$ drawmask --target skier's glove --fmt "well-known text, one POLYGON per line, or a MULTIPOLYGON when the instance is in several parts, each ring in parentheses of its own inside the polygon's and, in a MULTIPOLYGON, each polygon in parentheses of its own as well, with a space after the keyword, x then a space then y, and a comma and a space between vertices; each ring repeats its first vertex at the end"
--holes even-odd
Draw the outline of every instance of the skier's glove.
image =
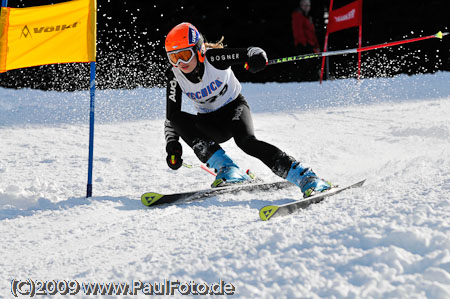
POLYGON ((166 148, 167 156, 166 161, 168 165, 171 169, 175 170, 179 169, 182 165, 183 161, 182 156, 182 148, 181 144, 177 141, 172 141, 168 143, 167 142, 166 148))
POLYGON ((264 69, 266 66, 268 60, 267 57, 266 52, 262 49, 258 47, 249 47, 247 50, 248 62, 245 64, 245 68, 252 73, 255 73, 260 71, 264 69))

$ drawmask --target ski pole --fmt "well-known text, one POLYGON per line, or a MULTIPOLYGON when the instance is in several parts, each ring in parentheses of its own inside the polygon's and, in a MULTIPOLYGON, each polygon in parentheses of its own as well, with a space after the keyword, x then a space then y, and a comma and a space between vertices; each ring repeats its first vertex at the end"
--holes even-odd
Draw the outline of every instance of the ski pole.
MULTIPOLYGON (((216 176, 216 174, 212 171, 202 164, 200 164, 199 167, 209 173, 214 176, 216 176)), ((183 162, 182 165, 183 166, 187 168, 193 168, 194 166, 195 165, 188 164, 183 162)))
MULTIPOLYGON (((449 34, 449 32, 443 32, 439 31, 438 33, 431 35, 422 37, 403 40, 381 44, 357 48, 325 52, 314 53, 288 57, 269 60, 267 63, 267 65, 279 64, 280 63, 296 61, 313 58, 325 57, 330 56, 350 54, 355 53, 372 50, 380 48, 389 47, 407 43, 410 43, 419 41, 433 38, 437 38, 441 39, 445 36, 449 34)), ((245 66, 247 70, 248 68, 247 63, 245 66)))

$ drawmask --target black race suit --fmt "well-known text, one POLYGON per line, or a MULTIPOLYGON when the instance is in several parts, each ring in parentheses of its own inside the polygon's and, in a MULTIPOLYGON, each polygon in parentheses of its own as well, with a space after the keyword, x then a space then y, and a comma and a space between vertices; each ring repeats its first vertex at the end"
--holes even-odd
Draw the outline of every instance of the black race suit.
MULTIPOLYGON (((169 69, 167 73, 167 98, 165 132, 166 143, 178 141, 179 136, 192 148, 199 159, 204 163, 220 148, 220 144, 233 138, 238 147, 248 154, 259 159, 265 164, 276 174, 285 178, 294 159, 276 147, 266 142, 258 140, 255 136, 252 118, 249 106, 243 95, 239 94, 236 99, 217 110, 209 113, 199 113, 195 115, 181 111, 182 91, 178 83, 174 89, 174 83, 170 84, 170 81, 176 80, 174 73, 169 69)), ((233 49, 226 48, 222 49, 210 49, 206 52, 207 60, 211 55, 231 58, 218 61, 209 61, 215 68, 224 70, 233 65, 237 64, 244 65, 247 59, 247 49, 233 49)), ((200 62, 194 71, 185 75, 191 82, 196 83, 202 78, 204 65, 200 62)))

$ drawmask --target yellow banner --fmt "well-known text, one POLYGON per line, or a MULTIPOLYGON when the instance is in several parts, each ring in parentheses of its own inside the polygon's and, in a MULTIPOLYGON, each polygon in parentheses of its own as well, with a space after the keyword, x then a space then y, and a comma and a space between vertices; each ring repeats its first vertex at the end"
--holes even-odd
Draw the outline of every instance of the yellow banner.
POLYGON ((96 0, 73 0, 64 3, 26 8, 2 8, 0 16, 0 73, 8 70, 48 64, 79 62, 91 62, 96 60, 96 0))

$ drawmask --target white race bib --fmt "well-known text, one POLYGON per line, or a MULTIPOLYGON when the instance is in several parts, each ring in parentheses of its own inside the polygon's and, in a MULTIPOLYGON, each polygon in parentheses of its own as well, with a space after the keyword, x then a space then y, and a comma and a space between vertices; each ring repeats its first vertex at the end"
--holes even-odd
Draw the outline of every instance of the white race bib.
POLYGON ((172 70, 184 94, 194 102, 195 107, 199 113, 208 113, 217 110, 235 99, 240 93, 242 88, 240 83, 236 78, 230 67, 225 70, 219 70, 212 66, 206 58, 204 64, 205 69, 202 79, 199 83, 193 83, 187 79, 182 71, 173 67, 172 70))

